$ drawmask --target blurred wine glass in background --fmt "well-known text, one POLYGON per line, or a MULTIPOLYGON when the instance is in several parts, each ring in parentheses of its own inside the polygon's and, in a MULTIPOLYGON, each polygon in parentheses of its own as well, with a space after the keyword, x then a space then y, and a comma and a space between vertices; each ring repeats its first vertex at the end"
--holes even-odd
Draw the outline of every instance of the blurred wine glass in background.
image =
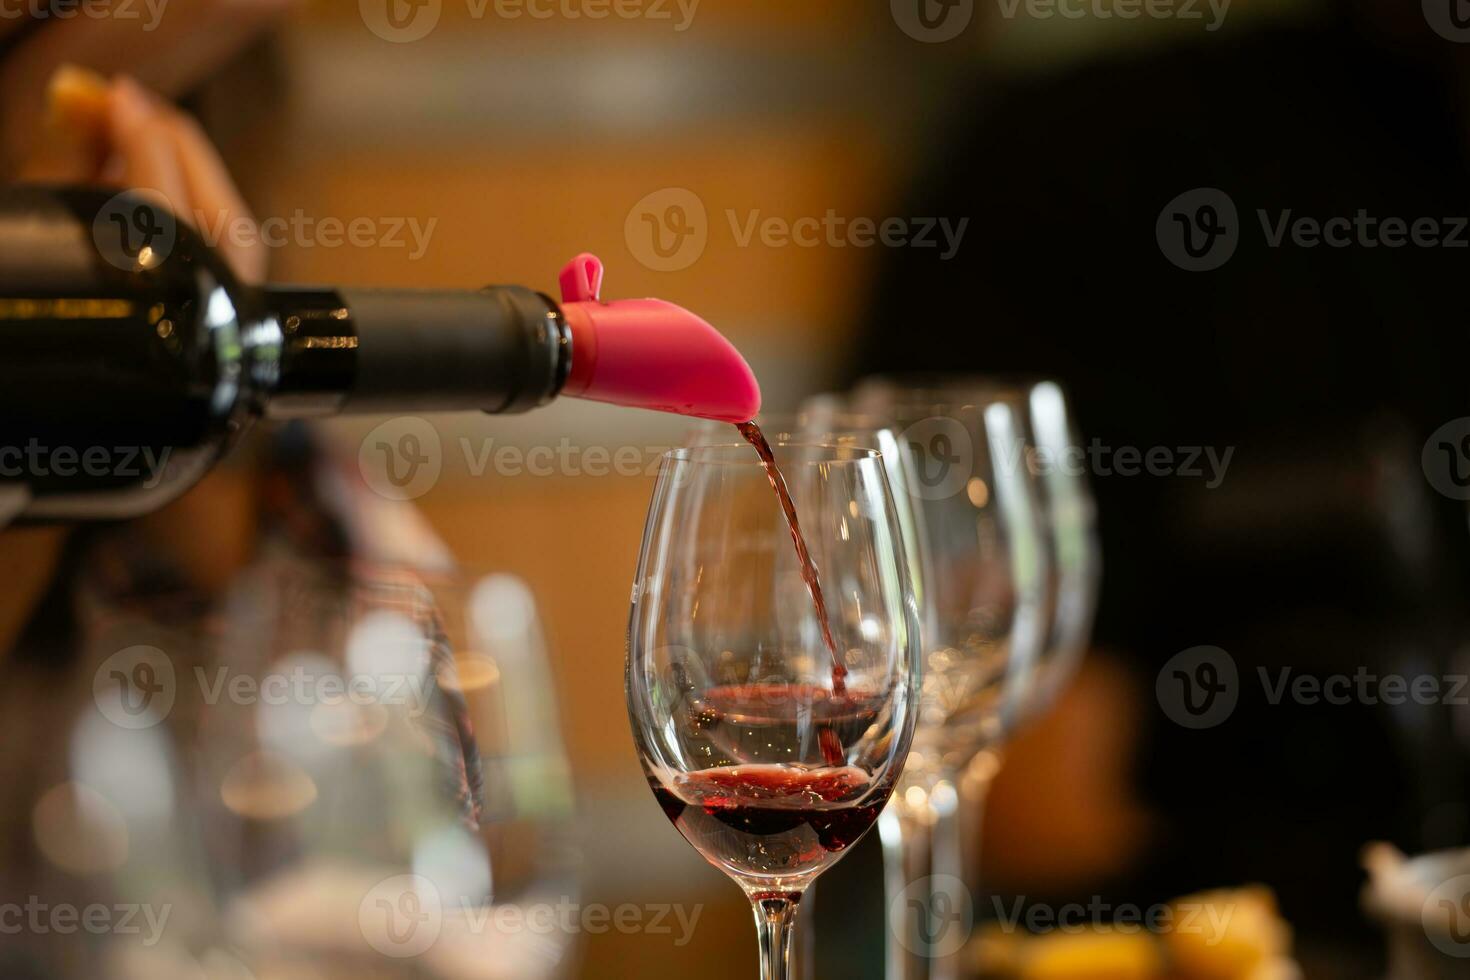
POLYGON ((1050 570, 1036 481, 1023 463, 1023 432, 1013 404, 1003 398, 936 399, 927 391, 872 380, 853 393, 852 407, 888 421, 911 450, 916 475, 911 488, 929 559, 929 603, 933 610, 924 639, 924 694, 915 746, 900 789, 881 821, 889 915, 887 975, 893 980, 954 975, 956 950, 937 943, 935 918, 972 900, 973 894, 952 894, 965 888, 959 800, 961 781, 978 752, 995 743, 1037 685, 1044 642, 1050 570))
POLYGON ((45 895, 88 895, 163 917, 156 937, 112 932, 95 942, 96 969, 80 969, 72 947, 56 942, 30 959, 37 977, 312 977, 554 978, 565 974, 575 944, 566 914, 578 900, 580 863, 572 832, 573 799, 535 603, 521 581, 504 575, 471 579, 395 567, 310 563, 268 558, 238 578, 218 604, 192 606, 172 616, 159 600, 110 602, 88 617, 97 624, 87 647, 98 665, 86 700, 77 699, 66 772, 35 808, 36 879, 45 895))

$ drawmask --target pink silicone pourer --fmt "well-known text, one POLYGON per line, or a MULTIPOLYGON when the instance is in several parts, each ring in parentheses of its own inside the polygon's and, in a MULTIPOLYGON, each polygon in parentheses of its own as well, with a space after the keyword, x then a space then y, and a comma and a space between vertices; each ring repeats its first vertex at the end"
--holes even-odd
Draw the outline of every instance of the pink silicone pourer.
POLYGON ((596 256, 583 252, 561 270, 562 308, 572 335, 572 366, 562 394, 609 403, 737 423, 749 421, 758 414, 761 402, 760 388, 747 362, 723 336, 704 320, 677 305, 656 299, 629 299, 605 303, 600 300, 604 266, 596 256))

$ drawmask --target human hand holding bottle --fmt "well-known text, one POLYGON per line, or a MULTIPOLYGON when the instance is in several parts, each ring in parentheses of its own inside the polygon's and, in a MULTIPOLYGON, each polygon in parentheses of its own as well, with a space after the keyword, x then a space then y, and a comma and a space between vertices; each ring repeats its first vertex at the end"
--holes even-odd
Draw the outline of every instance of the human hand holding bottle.
MULTIPOLYGON (((181 220, 191 221, 199 214, 228 227, 253 220, 222 159, 196 120, 124 75, 110 80, 84 69, 64 65, 55 73, 48 87, 46 137, 19 171, 21 180, 33 182, 103 184, 161 195, 169 210, 181 220)), ((266 250, 258 235, 226 236, 215 248, 243 281, 255 283, 264 280, 267 263, 266 250)))
MULTIPOLYGON (((197 214, 254 222, 218 153, 196 121, 126 75, 109 80, 83 69, 65 65, 53 75, 47 87, 44 135, 31 149, 17 176, 27 182, 101 184, 156 192, 166 198, 172 211, 186 222, 197 214)), ((196 492, 150 520, 167 528, 192 527, 198 534, 159 533, 157 545, 182 567, 188 580, 216 586, 249 557, 255 522, 250 477, 236 469, 218 468, 207 476, 196 492)), ((0 546, 6 554, 29 554, 25 567, 32 569, 0 602, 0 651, 7 649, 51 576, 66 533, 62 527, 3 528, 8 517, 4 499, 0 499, 0 546)), ((264 280, 268 257, 259 236, 242 235, 221 242, 217 251, 244 282, 264 280)))

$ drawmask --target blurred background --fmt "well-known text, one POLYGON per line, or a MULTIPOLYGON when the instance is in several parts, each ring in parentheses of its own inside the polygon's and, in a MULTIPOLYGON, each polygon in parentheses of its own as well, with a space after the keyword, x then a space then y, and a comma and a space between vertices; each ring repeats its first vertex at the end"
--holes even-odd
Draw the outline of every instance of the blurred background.
MULTIPOLYGON (((594 251, 607 263, 604 297, 659 296, 698 311, 747 355, 774 410, 872 373, 952 369, 1054 375, 1067 385, 1081 430, 1106 451, 1092 466, 1107 565, 1095 650, 1061 703, 1008 746, 983 826, 984 881, 1000 902, 1157 904, 1202 889, 1262 883, 1274 890, 1308 976, 1383 976, 1388 944, 1362 905, 1364 846, 1383 840, 1410 854, 1464 845, 1470 833, 1463 703, 1447 693, 1464 672, 1467 521, 1456 467, 1467 399, 1462 295, 1465 195, 1464 22, 1457 5, 1243 0, 1175 4, 713 0, 637 4, 637 15, 590 17, 591 0, 539 4, 306 0, 185 93, 257 218, 370 219, 405 242, 327 245, 306 232, 269 251, 271 281, 436 288, 519 282, 552 292, 557 269, 577 252, 594 251), (1240 698, 1229 720, 1200 729, 1180 723, 1160 683, 1177 656, 1204 645, 1226 650, 1240 698), (1430 705, 1272 697, 1280 674, 1434 677, 1446 692, 1430 705), (1387 247, 1357 226, 1343 246, 1303 243, 1289 224, 1362 212, 1377 219, 1434 220, 1437 243, 1387 247), (1128 475, 1122 450, 1169 449, 1168 471, 1128 475), (852 229, 903 218, 906 241, 890 247, 852 229)), ((578 976, 753 976, 748 904, 662 817, 633 754, 621 686, 629 589, 658 453, 685 438, 684 421, 565 401, 522 418, 434 418, 443 470, 412 501, 461 566, 516 575, 535 594, 554 680, 584 864, 582 902, 702 905, 693 943, 671 935, 584 934, 574 955, 578 976), (519 450, 560 446, 563 462, 532 473, 519 450)), ((818 891, 824 931, 863 928, 870 941, 822 958, 833 976, 880 976, 882 913, 875 858, 857 852, 818 891)), ((382 418, 320 424, 349 466, 382 418)), ((213 480, 242 480, 249 450, 213 480)))

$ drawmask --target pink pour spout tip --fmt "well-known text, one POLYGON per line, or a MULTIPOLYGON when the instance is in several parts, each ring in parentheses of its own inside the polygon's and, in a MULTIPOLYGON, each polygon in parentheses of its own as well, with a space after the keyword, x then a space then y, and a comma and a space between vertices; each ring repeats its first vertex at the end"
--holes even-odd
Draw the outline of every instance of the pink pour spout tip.
POLYGON ((590 253, 582 253, 561 271, 562 305, 573 338, 572 368, 563 393, 590 400, 735 423, 748 421, 758 414, 761 402, 759 386, 745 359, 719 332, 701 318, 677 305, 656 299, 630 299, 605 303, 599 299, 603 278, 603 263, 590 253))

